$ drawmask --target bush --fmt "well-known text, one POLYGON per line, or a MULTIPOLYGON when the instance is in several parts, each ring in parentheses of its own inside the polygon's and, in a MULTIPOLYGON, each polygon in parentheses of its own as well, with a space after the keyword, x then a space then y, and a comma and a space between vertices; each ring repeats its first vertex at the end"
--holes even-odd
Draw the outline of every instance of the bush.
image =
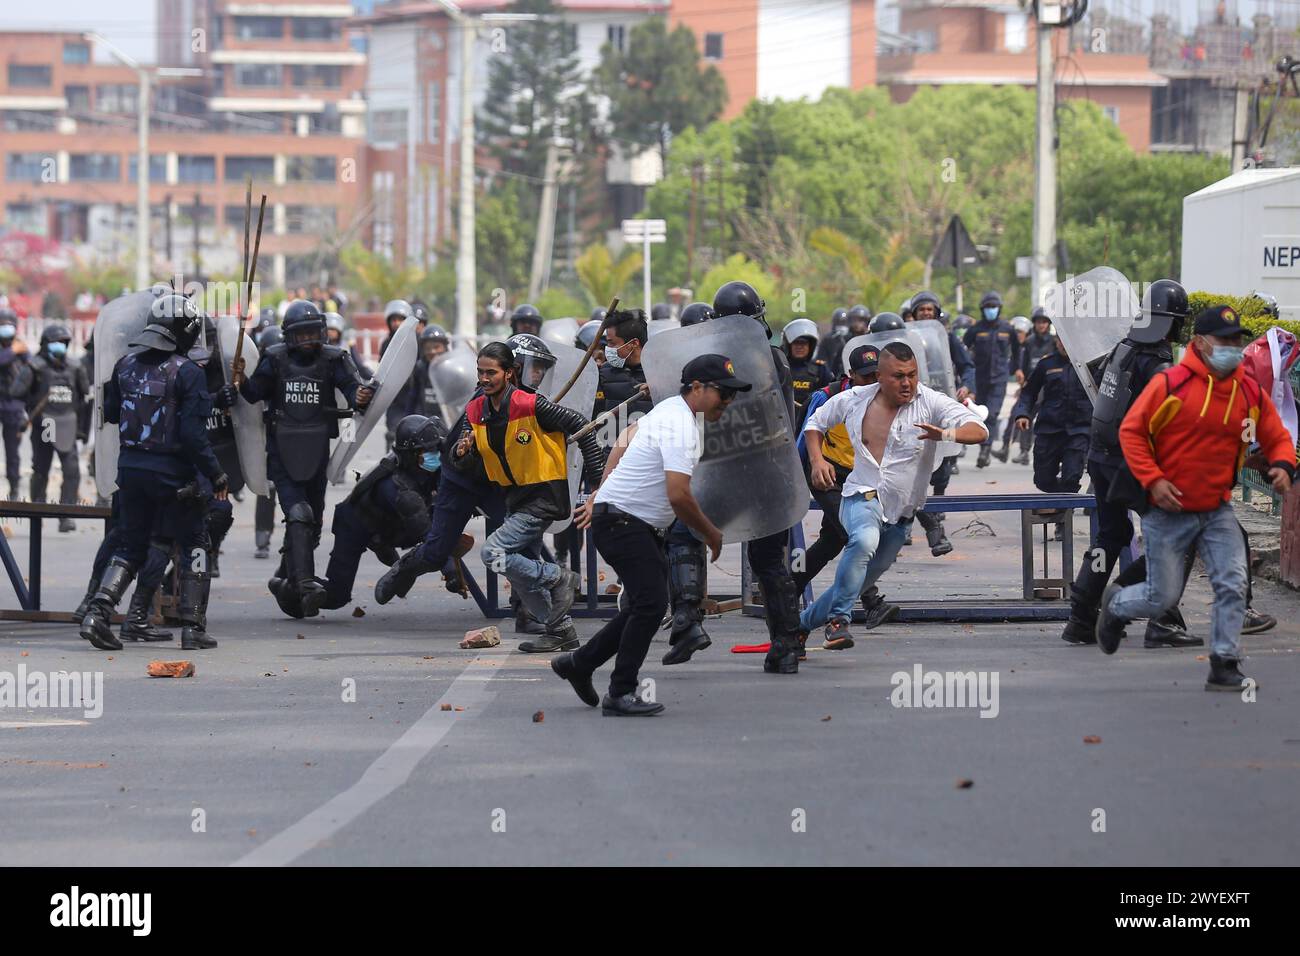
POLYGON ((1237 296, 1198 291, 1189 293, 1189 320, 1185 322, 1180 341, 1185 343, 1191 339, 1195 316, 1202 310, 1213 305, 1224 304, 1229 305, 1237 311, 1242 321, 1242 325, 1250 330, 1253 339, 1266 335, 1268 329, 1275 326, 1290 332, 1300 338, 1300 321, 1286 320, 1275 320, 1263 311, 1263 302, 1251 296, 1237 296))

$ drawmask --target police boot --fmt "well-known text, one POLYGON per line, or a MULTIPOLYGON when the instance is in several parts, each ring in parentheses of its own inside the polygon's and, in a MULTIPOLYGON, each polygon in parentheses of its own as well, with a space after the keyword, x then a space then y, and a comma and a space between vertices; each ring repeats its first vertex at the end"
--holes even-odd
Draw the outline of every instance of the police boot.
POLYGON ((76 523, 73 518, 65 516, 59 519, 58 528, 58 532, 70 532, 76 530, 76 523))
POLYGON ((1204 644, 1203 638, 1188 634, 1185 621, 1176 605, 1157 617, 1148 621, 1144 638, 1144 648, 1151 649, 1162 647, 1185 647, 1200 646, 1204 644))
POLYGON ((20 482, 17 480, 10 480, 8 484, 9 490, 9 500, 19 500, 19 486, 20 482))
POLYGON ((213 548, 206 552, 207 568, 207 573, 209 577, 214 579, 220 577, 219 558, 219 548, 213 548))
POLYGON ((990 466, 991 446, 987 445, 982 445, 976 463, 976 468, 984 468, 990 466))
POLYGON ((1028 448, 1022 448, 1021 452, 1012 460, 1013 463, 1018 465, 1027 466, 1030 464, 1030 457, 1028 448))
POLYGON ((179 616, 183 624, 181 646, 185 650, 214 649, 218 642, 206 634, 206 612, 211 584, 209 575, 187 573, 182 575, 180 585, 179 616))
POLYGON ((1008 435, 1004 440, 1001 448, 991 454, 1001 462, 1006 463, 1010 453, 1010 440, 1008 435))
POLYGON ((285 533, 285 556, 289 582, 294 585, 299 593, 304 617, 315 617, 327 598, 326 590, 314 574, 315 529, 310 506, 302 501, 293 505, 288 511, 285 533))
POLYGON ((1071 644, 1096 644, 1095 632, 1097 612, 1102 594, 1109 580, 1109 570, 1093 570, 1091 548, 1085 557, 1075 581, 1070 585, 1070 616, 1060 638, 1071 644))
POLYGON ((765 614, 771 642, 764 664, 764 671, 768 673, 797 674, 802 650, 798 604, 798 597, 793 580, 788 575, 777 578, 760 579, 760 587, 763 593, 765 614))
POLYGON ((395 597, 405 598, 419 576, 439 569, 423 560, 422 547, 418 546, 403 554, 397 561, 377 582, 374 593, 376 601, 380 604, 386 604, 395 597))
POLYGON ((269 551, 271 540, 271 531, 256 530, 255 533, 255 558, 261 559, 265 559, 269 558, 269 551))
POLYGON ((942 514, 918 511, 915 516, 926 532, 927 542, 931 549, 932 555, 937 557, 950 553, 953 549, 953 545, 946 535, 942 514))
POLYGON ((81 624, 80 635, 100 650, 120 650, 124 647, 111 629, 111 618, 113 611, 133 579, 136 569, 121 558, 114 557, 105 569, 89 608, 81 624))
POLYGON ((120 633, 121 640, 128 641, 160 642, 174 640, 173 632, 158 629, 150 624, 149 619, 156 588, 148 589, 138 585, 133 593, 120 633))
POLYGON ((46 499, 46 493, 48 482, 48 473, 44 474, 33 472, 29 482, 29 492, 30 500, 34 503, 45 503, 46 499))
POLYGON ((86 591, 80 603, 72 613, 78 624, 83 620, 98 588, 99 576, 92 573, 86 591))
POLYGON ((699 547, 672 548, 669 555, 669 580, 672 605, 670 648, 661 661, 665 666, 687 662, 695 652, 708 648, 712 641, 702 625, 703 616, 701 606, 704 596, 706 573, 705 555, 699 547))

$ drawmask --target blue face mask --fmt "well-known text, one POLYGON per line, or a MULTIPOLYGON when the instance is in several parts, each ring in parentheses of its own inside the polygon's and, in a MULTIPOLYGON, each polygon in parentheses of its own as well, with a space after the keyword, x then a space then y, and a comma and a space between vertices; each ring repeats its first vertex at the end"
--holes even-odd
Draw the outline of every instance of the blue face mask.
POLYGON ((1242 363, 1244 352, 1244 347, 1215 345, 1212 349, 1211 354, 1206 357, 1206 362, 1213 371, 1223 374, 1231 373, 1242 363))
POLYGON ((422 455, 420 467, 427 472, 436 472, 440 467, 440 452, 426 452, 422 455))
POLYGON ((998 316, 1000 309, 996 307, 985 307, 982 311, 985 319, 990 321, 995 320, 998 316))
POLYGON ((68 348, 66 343, 55 341, 48 344, 48 350, 51 356, 56 357, 62 357, 66 355, 68 348))

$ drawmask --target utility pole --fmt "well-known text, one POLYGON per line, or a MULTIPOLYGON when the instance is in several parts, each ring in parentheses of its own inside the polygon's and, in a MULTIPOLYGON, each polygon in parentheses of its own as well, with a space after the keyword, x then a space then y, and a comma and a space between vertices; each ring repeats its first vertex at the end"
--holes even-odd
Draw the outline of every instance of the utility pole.
POLYGON ((173 227, 171 210, 172 204, 172 196, 169 192, 164 198, 165 247, 169 272, 174 270, 173 227))
POLYGON ((193 281, 199 281, 201 273, 200 238, 200 227, 201 203, 200 194, 195 192, 192 216, 194 229, 193 262, 193 281))
POLYGON ((1232 144, 1231 173, 1239 172, 1245 168, 1245 159, 1247 154, 1249 121, 1250 115, 1250 90, 1238 87, 1235 92, 1234 127, 1232 144))
POLYGON ((1035 195, 1033 211, 1033 240, 1032 299, 1035 304, 1042 302, 1041 296, 1057 282, 1054 254, 1056 242, 1056 187, 1057 179, 1055 133, 1055 93, 1053 43, 1053 29, 1062 24, 1062 11, 1059 2, 1040 2, 1037 6, 1037 88, 1035 175, 1035 195))
POLYGON ((535 301, 542 291, 548 276, 553 249, 558 193, 559 163, 560 144, 553 138, 548 145, 531 270, 528 295, 529 301, 535 301))
POLYGON ((693 270, 697 211, 697 196, 699 173, 699 163, 692 165, 691 174, 691 185, 689 209, 689 220, 687 238, 687 251, 686 272, 687 278, 693 280, 694 274, 693 270))

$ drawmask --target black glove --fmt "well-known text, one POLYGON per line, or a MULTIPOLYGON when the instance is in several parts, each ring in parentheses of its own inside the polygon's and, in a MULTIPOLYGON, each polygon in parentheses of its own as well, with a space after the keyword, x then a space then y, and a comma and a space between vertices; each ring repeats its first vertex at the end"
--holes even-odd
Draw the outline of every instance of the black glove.
POLYGON ((225 491, 229 488, 229 477, 223 472, 214 479, 212 481, 214 492, 217 493, 225 491))
POLYGON ((224 409, 231 407, 235 403, 237 391, 233 385, 228 384, 221 387, 213 397, 213 404, 215 408, 224 409))

